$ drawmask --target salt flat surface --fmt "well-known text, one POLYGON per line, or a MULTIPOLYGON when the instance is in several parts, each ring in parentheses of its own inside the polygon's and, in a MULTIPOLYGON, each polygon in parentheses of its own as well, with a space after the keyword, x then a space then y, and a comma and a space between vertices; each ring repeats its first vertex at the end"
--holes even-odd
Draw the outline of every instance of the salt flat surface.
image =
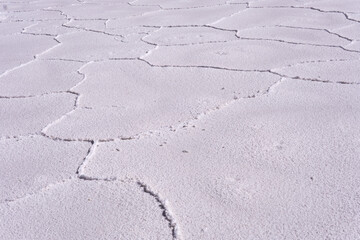
POLYGON ((0 239, 275 239, 360 239, 360 3, 356 0, 177 0, 35 0, 0 0, 0 239))

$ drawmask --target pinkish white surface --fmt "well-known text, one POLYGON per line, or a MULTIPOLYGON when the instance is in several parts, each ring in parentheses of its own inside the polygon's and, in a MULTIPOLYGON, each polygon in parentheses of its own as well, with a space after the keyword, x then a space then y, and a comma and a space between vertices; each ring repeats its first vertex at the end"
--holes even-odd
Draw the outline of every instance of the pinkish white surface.
POLYGON ((354 240, 360 238, 360 2, 355 0, 137 0, 0 0, 0 240, 27 239, 169 239, 178 240, 299 239, 304 240, 335 239, 354 240))

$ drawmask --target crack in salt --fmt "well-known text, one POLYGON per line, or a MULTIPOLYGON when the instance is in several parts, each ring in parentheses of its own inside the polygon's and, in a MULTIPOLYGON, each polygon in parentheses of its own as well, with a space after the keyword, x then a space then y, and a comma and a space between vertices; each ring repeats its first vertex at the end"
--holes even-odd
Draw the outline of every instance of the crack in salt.
POLYGON ((162 211, 162 215, 167 222, 170 229, 172 233, 172 236, 173 240, 177 240, 181 239, 180 234, 179 228, 168 205, 166 200, 162 199, 159 194, 153 191, 150 187, 150 186, 139 180, 136 182, 141 189, 146 193, 153 197, 156 201, 158 203, 159 207, 162 211))
POLYGON ((97 141, 93 142, 92 140, 91 145, 87 152, 85 157, 84 158, 82 163, 81 163, 76 171, 76 175, 81 179, 87 180, 86 176, 83 173, 87 163, 88 163, 90 157, 91 158, 95 153, 95 151, 98 145, 98 143, 97 141))

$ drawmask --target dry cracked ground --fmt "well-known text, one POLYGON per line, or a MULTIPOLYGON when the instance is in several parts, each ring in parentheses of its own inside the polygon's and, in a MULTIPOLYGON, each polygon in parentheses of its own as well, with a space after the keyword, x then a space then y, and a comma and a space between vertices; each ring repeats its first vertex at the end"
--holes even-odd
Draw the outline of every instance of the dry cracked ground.
POLYGON ((0 0, 0 239, 224 239, 360 239, 360 0, 137 0, 130 2, 126 0, 0 0))

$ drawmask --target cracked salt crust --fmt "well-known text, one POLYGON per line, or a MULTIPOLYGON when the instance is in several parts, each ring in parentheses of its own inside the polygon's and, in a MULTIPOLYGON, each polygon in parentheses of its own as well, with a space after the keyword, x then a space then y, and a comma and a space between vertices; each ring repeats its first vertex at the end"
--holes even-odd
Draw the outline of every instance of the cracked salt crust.
POLYGON ((352 50, 360 52, 360 41, 354 41, 345 47, 347 47, 347 48, 352 50))
POLYGON ((301 1, 297 0, 258 0, 256 1, 250 1, 249 3, 249 7, 289 7, 299 6, 303 6, 306 1, 300 0, 301 1))
POLYGON ((264 90, 278 80, 278 76, 267 73, 244 73, 211 69, 193 68, 189 69, 181 68, 157 68, 140 61, 112 61, 90 64, 82 70, 86 77, 86 81, 72 90, 80 93, 82 97, 79 106, 83 108, 77 110, 68 115, 59 122, 46 130, 46 134, 63 138, 78 139, 102 139, 128 137, 150 130, 154 130, 188 120, 209 109, 219 106, 224 102, 234 99, 256 94, 264 90), (226 75, 226 81, 218 81, 226 75), (100 84, 102 85, 102 89, 94 89, 100 84), (138 69, 144 69, 140 73, 138 69), (114 124, 117 128, 113 129, 114 124), (95 127, 101 125, 101 128, 95 127), (181 95, 177 94, 182 91, 181 95))
MULTIPOLYGON (((163 9, 176 9, 174 10, 180 9, 199 8, 203 7, 218 6, 224 5, 228 2, 225 0, 202 0, 194 1, 182 0, 175 2, 171 2, 164 0, 136 0, 129 3, 134 6, 142 6, 146 5, 153 6, 159 6, 163 9)), ((242 2, 245 3, 245 1, 242 2)))
POLYGON ((336 29, 334 29, 334 32, 338 33, 338 34, 346 37, 352 40, 360 40, 360 24, 352 24, 336 29))
POLYGON ((0 23, 0 36, 8 35, 17 34, 23 30, 23 28, 33 25, 31 23, 25 22, 11 22, 9 23, 0 23))
POLYGON ((1 167, 0 171, 2 183, 0 190, 0 203, 13 201, 14 199, 33 194, 42 188, 48 185, 73 176, 77 166, 81 163, 83 156, 91 145, 88 143, 81 143, 57 142, 47 138, 38 136, 30 136, 17 139, 0 140, 0 161, 1 167))
POLYGON ((56 46, 57 42, 52 39, 48 37, 27 35, 19 34, 12 34, 14 35, 0 36, 0 45, 2 49, 0 52, 0 74, 2 74, 9 70, 16 68, 34 59, 34 55, 39 54, 43 51, 46 51, 52 47, 56 46), (14 51, 15 48, 18 51, 14 51))
POLYGON ((340 2, 335 0, 319 0, 321 1, 316 1, 304 4, 306 5, 304 6, 309 6, 320 9, 324 11, 346 12, 351 12, 349 13, 356 12, 360 12, 360 6, 358 2, 350 0, 344 0, 340 2))
POLYGON ((65 91, 75 85, 83 79, 83 76, 77 73, 77 71, 83 64, 81 63, 61 61, 55 60, 51 61, 35 60, 24 66, 13 70, 0 78, 0 96, 26 96, 37 95, 54 92, 65 91))
POLYGON ((310 9, 302 8, 249 8, 244 11, 218 22, 213 26, 229 29, 236 29, 238 30, 262 26, 286 25, 288 26, 299 27, 331 29, 336 27, 340 27, 348 24, 348 20, 342 14, 329 12, 330 13, 325 13, 310 9))
POLYGON ((195 44, 217 42, 224 42, 234 40, 238 39, 237 38, 234 33, 230 31, 219 34, 219 30, 208 27, 175 27, 173 28, 162 28, 155 32, 147 35, 142 39, 145 41, 158 46, 186 45, 195 44))
POLYGON ((62 7, 57 9, 64 13, 69 17, 75 19, 82 19, 86 20, 97 19, 124 19, 130 17, 134 17, 142 15, 142 14, 159 10, 159 7, 145 6, 133 7, 125 2, 121 3, 112 2, 112 4, 86 4, 88 3, 82 4, 74 4, 62 7))
POLYGON ((350 19, 351 19, 356 22, 360 22, 360 13, 349 13, 347 14, 349 18, 350 19))
POLYGON ((327 32, 326 30, 310 29, 304 29, 300 28, 290 27, 274 26, 276 27, 258 27, 247 29, 237 31, 237 36, 242 39, 253 39, 274 40, 290 42, 301 44, 317 45, 326 46, 344 46, 350 43, 351 40, 341 36, 327 32))
POLYGON ((342 60, 336 60, 332 61, 328 61, 310 62, 298 64, 291 66, 284 67, 280 69, 274 69, 272 70, 281 74, 295 78, 297 77, 305 79, 313 79, 314 81, 318 80, 319 81, 348 84, 360 84, 360 80, 357 71, 360 61, 358 60, 348 60, 350 61, 342 60))
POLYGON ((151 196, 143 192, 142 188, 135 183, 127 182, 101 182, 74 180, 68 180, 52 186, 38 194, 30 196, 28 198, 11 203, 8 206, 0 205, 0 229, 4 229, 0 232, 0 237, 4 239, 19 239, 23 238, 32 239, 37 239, 41 238, 48 239, 126 239, 172 239, 172 235, 168 228, 168 223, 164 218, 156 200, 151 196), (19 232, 18 223, 22 226, 19 232), (15 220, 17 224, 12 224, 15 220))
POLYGON ((108 21, 108 26, 111 28, 117 28, 127 26, 168 26, 191 25, 202 25, 214 22, 215 21, 224 16, 227 16, 236 13, 245 9, 245 5, 224 5, 224 6, 189 9, 172 10, 151 12, 147 14, 140 16, 129 17, 125 19, 116 19, 108 21))
POLYGON ((339 47, 306 46, 301 44, 261 40, 242 40, 240 41, 234 41, 223 43, 212 43, 199 45, 183 46, 167 46, 159 47, 143 58, 154 65, 161 66, 197 66, 202 67, 206 66, 237 70, 260 70, 264 71, 283 66, 287 64, 292 64, 305 61, 333 59, 357 59, 360 55, 346 51, 339 47))
POLYGON ((112 58, 135 58, 146 53, 146 52, 154 47, 143 42, 135 42, 123 43, 121 37, 108 36, 103 34, 99 34, 95 32, 87 32, 76 32, 65 35, 60 35, 57 39, 62 43, 51 51, 41 56, 42 59, 64 59, 84 61, 97 61, 112 58), (84 37, 87 41, 83 41, 84 37))
POLYGON ((0 98, 0 112, 1 120, 0 131, 1 137, 22 135, 38 133, 50 122, 55 120, 73 108, 75 98, 74 95, 67 93, 58 93, 60 94, 46 95, 37 97, 23 98, 0 98))
POLYGON ((201 119, 195 124, 196 128, 189 127, 172 134, 142 138, 138 140, 102 143, 97 147, 96 152, 88 161, 86 174, 89 176, 125 178, 130 177, 152 182, 151 187, 167 198, 185 239, 211 239, 216 238, 231 239, 241 235, 245 240, 257 235, 256 239, 273 238, 306 238, 315 239, 325 235, 330 230, 335 238, 345 236, 350 239, 357 236, 358 226, 352 224, 352 220, 360 211, 357 206, 358 184, 360 177, 357 170, 359 166, 359 128, 354 129, 360 112, 358 101, 360 86, 314 83, 286 80, 271 91, 268 95, 253 99, 242 100, 201 119), (269 228, 281 223, 284 230, 269 228), (341 223, 339 219, 344 219, 345 223, 341 223), (337 211, 340 207, 345 211, 337 211))
POLYGON ((61 25, 64 24, 68 21, 64 20, 52 20, 54 21, 38 22, 24 29, 25 30, 21 33, 27 34, 40 35, 51 36, 55 37, 59 35, 69 33, 74 31, 76 30, 65 28, 61 25))
POLYGON ((49 11, 35 10, 35 11, 15 12, 9 13, 7 19, 9 21, 26 21, 30 22, 46 20, 46 21, 51 20, 60 20, 64 19, 64 15, 63 17, 59 12, 49 11))
POLYGON ((0 2, 0 172, 0 192, 0 239, 284 239, 358 239, 360 230, 359 185, 359 95, 358 63, 360 54, 358 31, 360 11, 356 0, 337 1, 333 0, 261 0, 255 1, 233 0, 166 1, 160 0, 104 0, 48 0, 0 2))

